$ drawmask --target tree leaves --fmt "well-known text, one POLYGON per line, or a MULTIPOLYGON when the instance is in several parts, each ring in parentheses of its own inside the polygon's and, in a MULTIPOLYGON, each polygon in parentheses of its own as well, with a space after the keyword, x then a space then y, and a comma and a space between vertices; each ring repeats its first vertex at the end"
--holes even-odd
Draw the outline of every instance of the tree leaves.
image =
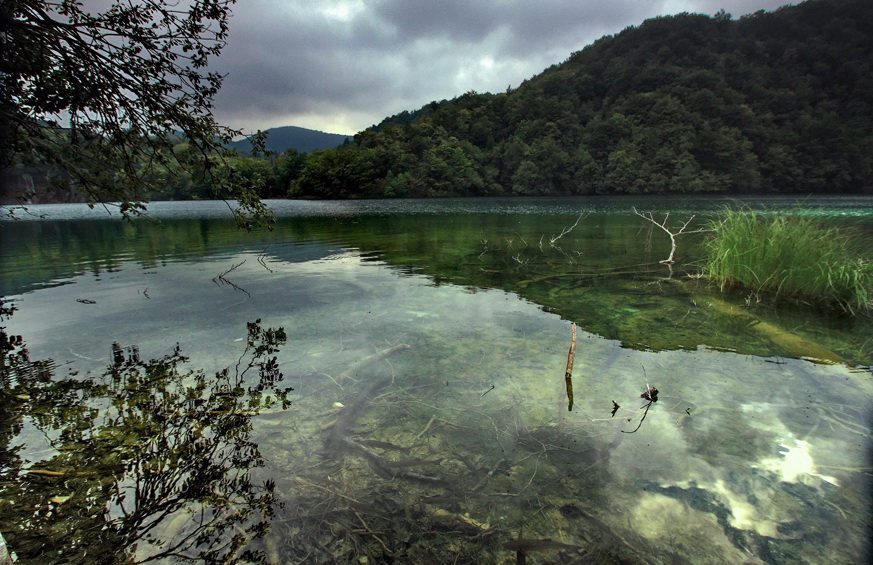
MULTIPOLYGON (((221 159, 224 144, 241 132, 218 125, 212 116, 213 98, 222 85, 222 75, 203 71, 211 58, 219 55, 225 44, 232 0, 196 0, 176 4, 159 0, 115 1, 102 12, 89 12, 81 3, 70 0, 10 0, 4 4, 2 69, 4 101, 0 111, 5 127, 0 167, 42 166, 60 189, 77 194, 91 204, 115 202, 125 218, 140 213, 149 191, 170 164, 178 161, 172 147, 183 138, 190 148, 189 159, 196 157, 200 170, 215 184, 211 171, 221 159)), ((256 200, 257 186, 241 183, 214 187, 216 198, 244 197, 238 209, 248 226, 271 218, 256 200)))

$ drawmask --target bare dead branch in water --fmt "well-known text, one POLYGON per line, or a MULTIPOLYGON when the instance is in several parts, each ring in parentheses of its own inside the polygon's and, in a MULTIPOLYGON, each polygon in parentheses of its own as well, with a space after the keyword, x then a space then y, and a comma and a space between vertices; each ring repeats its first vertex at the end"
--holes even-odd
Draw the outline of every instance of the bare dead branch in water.
POLYGON ((354 379, 358 374, 366 368, 388 358, 393 355, 411 348, 410 344, 398 344, 375 353, 351 365, 342 372, 339 376, 339 380, 344 380, 350 378, 354 379))
POLYGON ((573 400, 572 379, 572 372, 576 346, 576 323, 572 322, 572 333, 570 349, 569 348, 567 365, 565 373, 565 377, 566 391, 568 399, 568 411, 572 411, 574 399, 573 400))
POLYGON ((563 229, 559 235, 550 238, 550 246, 555 247, 555 242, 564 236, 570 233, 589 213, 586 209, 585 211, 581 212, 572 226, 563 229))
POLYGON ((386 555, 390 555, 393 553, 379 536, 379 534, 384 532, 373 531, 356 510, 354 514, 358 519, 365 529, 357 533, 364 535, 370 535, 382 546, 383 550, 386 555))
POLYGON ((431 427, 433 423, 437 420, 436 416, 432 416, 423 429, 413 438, 413 443, 417 442, 431 427))
POLYGON ((668 258, 659 262, 665 264, 670 264, 675 263, 674 256, 678 246, 676 240, 676 236, 690 234, 701 233, 708 230, 703 229, 686 231, 691 222, 696 216, 692 215, 677 231, 669 229, 666 224, 669 218, 670 212, 666 213, 662 221, 655 220, 651 211, 643 213, 638 211, 635 207, 632 207, 634 214, 648 221, 662 229, 670 237, 671 245, 671 250, 668 258))
MULTIPOLYGON (((640 428, 647 414, 649 409, 653 403, 657 402, 659 392, 657 388, 649 386, 646 374, 646 390, 639 397, 645 400, 648 400, 648 403, 639 409, 645 408, 645 411, 637 427, 633 431, 629 432, 621 430, 622 433, 634 433, 640 428)), ((643 366, 642 368, 645 376, 645 367, 643 366)))

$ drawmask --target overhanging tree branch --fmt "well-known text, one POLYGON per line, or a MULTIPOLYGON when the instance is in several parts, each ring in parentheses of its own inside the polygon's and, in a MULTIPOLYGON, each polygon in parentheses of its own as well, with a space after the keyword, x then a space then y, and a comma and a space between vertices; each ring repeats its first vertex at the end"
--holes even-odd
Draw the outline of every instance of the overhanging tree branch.
POLYGON ((257 186, 219 181, 211 172, 222 162, 226 143, 242 132, 219 125, 212 115, 213 99, 223 83, 223 75, 204 71, 211 57, 218 56, 225 46, 231 7, 237 0, 189 0, 181 4, 155 0, 115 0, 102 12, 91 13, 75 0, 4 0, 0 37, 3 55, 0 61, 0 117, 4 124, 0 168, 38 164, 50 168, 59 186, 82 193, 90 204, 116 202, 125 216, 138 213, 151 190, 170 166, 196 167, 212 182, 215 198, 237 199, 243 225, 252 226, 252 220, 270 220, 269 210, 257 198, 257 186), (172 147, 184 140, 193 151, 185 154, 183 163, 172 147))

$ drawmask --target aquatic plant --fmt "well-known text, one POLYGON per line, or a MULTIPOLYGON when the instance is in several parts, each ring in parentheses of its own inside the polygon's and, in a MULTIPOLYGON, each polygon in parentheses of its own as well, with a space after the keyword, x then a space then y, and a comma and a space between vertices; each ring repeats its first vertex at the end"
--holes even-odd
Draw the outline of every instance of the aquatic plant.
POLYGON ((850 313, 870 312, 873 302, 873 263, 858 252, 855 238, 845 229, 824 226, 813 219, 795 214, 772 216, 749 210, 732 210, 728 209, 720 219, 710 222, 709 228, 711 232, 705 243, 707 255, 705 266, 709 277, 717 282, 722 291, 733 289, 750 290, 757 299, 768 295, 775 301, 791 299, 829 306, 836 306, 850 313))

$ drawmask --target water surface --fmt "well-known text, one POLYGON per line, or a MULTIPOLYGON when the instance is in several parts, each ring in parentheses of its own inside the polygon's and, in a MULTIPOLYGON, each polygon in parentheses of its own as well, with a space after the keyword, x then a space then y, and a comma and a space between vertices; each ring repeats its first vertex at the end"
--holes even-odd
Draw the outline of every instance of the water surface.
MULTIPOLYGON (((0 516, 0 531, 23 562, 86 562, 98 546, 140 560, 180 562, 187 557, 315 563, 399 562, 515 563, 520 548, 531 563, 613 562, 674 563, 857 563, 869 557, 871 462, 871 335, 869 323, 803 307, 774 309, 749 296, 720 296, 697 277, 701 234, 682 236, 676 265, 658 263, 670 252, 666 235, 631 212, 631 206, 698 228, 731 201, 711 199, 614 199, 272 202, 280 219, 273 233, 237 231, 223 203, 155 203, 150 219, 129 223, 77 206, 34 206, 25 220, 2 223, 2 294, 19 309, 4 324, 43 365, 22 364, 5 388, 0 502, 13 510, 0 516), (574 407, 568 412, 564 375, 573 321, 579 326, 573 374, 574 407), (659 389, 657 403, 640 396, 651 386, 659 389)), ((869 199, 755 199, 745 204, 774 213, 797 208, 869 235, 873 221, 869 199)))

